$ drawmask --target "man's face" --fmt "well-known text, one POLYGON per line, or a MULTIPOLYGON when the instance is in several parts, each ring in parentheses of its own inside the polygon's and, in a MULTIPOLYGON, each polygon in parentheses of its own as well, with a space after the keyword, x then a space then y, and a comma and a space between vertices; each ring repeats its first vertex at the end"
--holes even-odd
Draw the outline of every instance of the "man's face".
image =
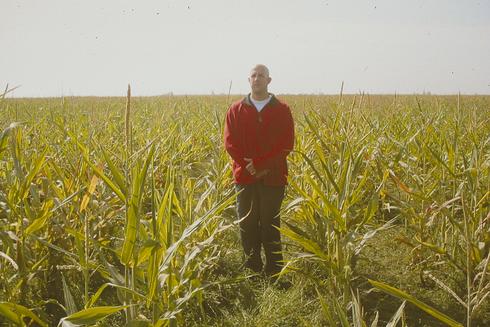
POLYGON ((271 79, 268 74, 267 70, 264 68, 259 66, 253 69, 252 70, 248 79, 251 87, 252 91, 258 93, 267 92, 268 86, 268 85, 271 81, 271 79))

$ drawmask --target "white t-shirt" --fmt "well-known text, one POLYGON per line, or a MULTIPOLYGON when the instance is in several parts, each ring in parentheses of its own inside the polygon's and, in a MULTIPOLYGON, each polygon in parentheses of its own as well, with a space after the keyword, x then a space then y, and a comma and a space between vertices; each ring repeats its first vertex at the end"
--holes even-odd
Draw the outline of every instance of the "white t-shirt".
POLYGON ((253 103, 259 113, 271 99, 272 97, 272 95, 268 95, 270 96, 267 99, 263 100, 255 100, 251 95, 250 98, 251 102, 253 103))

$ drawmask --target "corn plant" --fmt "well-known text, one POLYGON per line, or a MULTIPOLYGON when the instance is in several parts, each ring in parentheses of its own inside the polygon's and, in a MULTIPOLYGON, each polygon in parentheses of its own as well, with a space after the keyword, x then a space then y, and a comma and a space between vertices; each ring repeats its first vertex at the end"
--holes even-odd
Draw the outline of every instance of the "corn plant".
MULTIPOLYGON (((0 98, 0 229, 0 318, 11 324, 63 325, 96 324, 160 326, 186 325, 189 314, 205 325, 211 320, 206 296, 221 289, 215 272, 232 263, 229 254, 239 252, 230 161, 221 144, 224 112, 234 96, 212 97, 201 96, 131 97, 130 89, 125 98, 95 98, 9 99, 6 91, 0 98)), ((427 299, 382 281, 370 283, 356 271, 367 245, 392 226, 400 235, 395 241, 410 248, 410 269, 418 272, 420 287, 442 289, 459 304, 467 326, 476 325, 480 316, 485 315, 490 295, 490 235, 489 228, 490 154, 488 98, 464 96, 454 97, 345 95, 335 96, 287 96, 297 127, 295 151, 289 156, 290 176, 282 218, 282 233, 286 251, 283 275, 290 274, 292 280, 315 285, 309 301, 317 304, 323 320, 330 325, 381 326, 384 314, 391 326, 410 323, 407 307, 426 308, 427 299), (363 305, 372 299, 367 284, 405 301, 395 312, 366 312, 363 305)), ((427 312, 455 325, 463 324, 435 303, 427 312)), ((238 274, 221 283, 242 283, 248 276, 238 274)))

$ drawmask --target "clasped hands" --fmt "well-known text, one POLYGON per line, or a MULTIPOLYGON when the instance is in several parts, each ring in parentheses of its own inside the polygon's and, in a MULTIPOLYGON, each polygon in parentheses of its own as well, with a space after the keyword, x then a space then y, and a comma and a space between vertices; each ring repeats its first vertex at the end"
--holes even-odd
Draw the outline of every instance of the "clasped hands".
POLYGON ((269 170, 268 169, 262 170, 258 172, 257 171, 253 163, 253 160, 250 158, 244 158, 244 159, 247 163, 246 168, 249 173, 253 176, 257 178, 260 178, 268 174, 269 170))

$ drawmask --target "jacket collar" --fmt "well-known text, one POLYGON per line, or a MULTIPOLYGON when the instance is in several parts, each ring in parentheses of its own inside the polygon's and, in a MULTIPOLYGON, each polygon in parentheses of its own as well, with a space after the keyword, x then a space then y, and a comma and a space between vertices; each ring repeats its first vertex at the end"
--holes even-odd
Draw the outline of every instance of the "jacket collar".
MULTIPOLYGON (((246 95, 242 101, 242 103, 244 103, 253 107, 254 106, 251 100, 251 94, 250 92, 247 96, 246 95)), ((268 94, 271 95, 271 99, 268 104, 274 105, 278 101, 274 94, 270 93, 268 94)))

